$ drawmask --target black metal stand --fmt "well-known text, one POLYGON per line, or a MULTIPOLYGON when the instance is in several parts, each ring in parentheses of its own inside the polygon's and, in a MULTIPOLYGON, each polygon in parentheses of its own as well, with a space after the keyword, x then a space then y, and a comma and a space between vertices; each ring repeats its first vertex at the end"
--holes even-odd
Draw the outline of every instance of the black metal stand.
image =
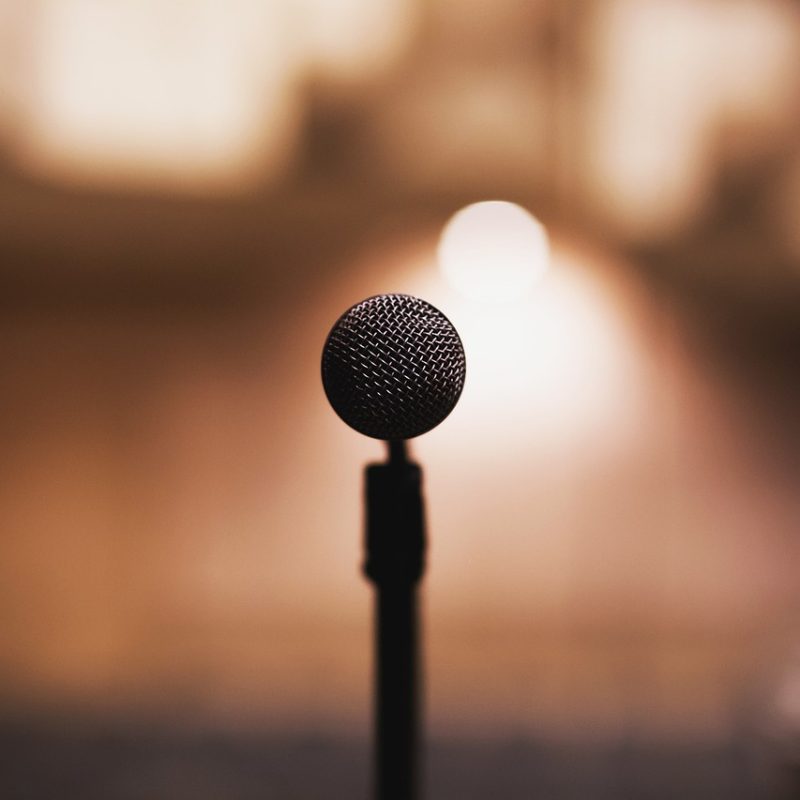
POLYGON ((418 796, 419 728, 418 665, 418 629, 417 586, 424 570, 425 539, 420 468, 407 460, 403 442, 390 442, 390 459, 387 463, 368 466, 366 472, 367 525, 365 574, 376 587, 375 670, 375 800, 415 800, 418 796))

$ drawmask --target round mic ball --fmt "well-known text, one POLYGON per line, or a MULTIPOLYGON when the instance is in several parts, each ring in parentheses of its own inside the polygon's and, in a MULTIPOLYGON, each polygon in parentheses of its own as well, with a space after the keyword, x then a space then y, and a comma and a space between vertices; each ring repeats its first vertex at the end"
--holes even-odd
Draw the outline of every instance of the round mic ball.
POLYGON ((402 294, 384 294, 366 299, 347 310, 334 325, 327 338, 322 355, 322 379, 325 392, 333 408, 343 421, 360 433, 377 439, 396 440, 414 438, 432 429, 448 416, 459 399, 464 383, 466 363, 462 343, 453 325, 438 309, 420 298, 402 294))

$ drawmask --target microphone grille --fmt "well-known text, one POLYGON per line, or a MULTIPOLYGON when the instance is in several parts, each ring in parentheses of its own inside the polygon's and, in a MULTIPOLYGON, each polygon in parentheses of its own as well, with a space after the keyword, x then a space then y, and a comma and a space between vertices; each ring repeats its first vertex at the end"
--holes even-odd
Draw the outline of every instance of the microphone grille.
POLYGON ((440 423, 452 410, 459 398, 463 387, 466 367, 463 347, 455 328, 441 312, 426 301, 404 294, 385 294, 366 299, 347 310, 333 326, 324 347, 322 359, 322 381, 327 396, 336 413, 350 426, 364 435, 387 440, 409 439, 425 433, 440 423))

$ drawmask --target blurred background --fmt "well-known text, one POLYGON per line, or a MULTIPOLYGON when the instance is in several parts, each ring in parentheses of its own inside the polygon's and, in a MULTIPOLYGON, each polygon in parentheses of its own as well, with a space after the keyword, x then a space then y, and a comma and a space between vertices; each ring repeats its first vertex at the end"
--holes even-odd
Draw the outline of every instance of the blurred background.
POLYGON ((5 798, 366 798, 369 774, 371 589, 360 576, 362 466, 383 456, 381 444, 353 433, 328 408, 319 380, 319 355, 329 328, 344 309, 372 293, 417 293, 439 306, 460 329, 468 356, 467 384, 460 404, 445 423, 413 444, 426 476, 430 549, 424 608, 429 798, 800 798, 800 500, 800 371, 800 4, 784 0, 90 0, 0 0, 0 794, 5 798), (518 206, 473 206, 468 225, 446 224, 467 205, 498 199, 518 206))

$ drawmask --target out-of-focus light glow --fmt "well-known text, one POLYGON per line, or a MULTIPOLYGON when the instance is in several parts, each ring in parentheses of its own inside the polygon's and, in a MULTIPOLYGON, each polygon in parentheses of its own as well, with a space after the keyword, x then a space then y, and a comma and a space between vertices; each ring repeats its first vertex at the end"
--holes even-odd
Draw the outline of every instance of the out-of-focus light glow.
POLYGON ((446 225, 441 236, 438 249, 439 263, 448 280, 461 292, 471 298, 495 302, 511 301, 524 296, 531 286, 547 269, 549 258, 548 237, 543 225, 519 205, 503 201, 487 201, 469 205, 455 214, 446 225))
POLYGON ((635 240, 673 235, 692 221, 711 197, 720 158, 749 159, 775 137, 792 129, 797 88, 800 18, 790 4, 749 0, 723 3, 688 0, 616 0, 603 5, 596 29, 586 142, 588 190, 605 221, 635 240))
POLYGON ((295 151, 303 110, 302 85, 310 73, 320 82, 372 77, 401 51, 411 35, 415 19, 406 0, 269 0, 193 0, 121 0, 99 4, 93 0, 42 0, 26 25, 5 11, 0 0, 0 41, 25 33, 28 57, 0 77, 0 116, 6 96, 19 98, 18 118, 13 125, 12 154, 25 170, 69 182, 154 186, 181 191, 230 190, 278 177, 287 167, 295 151))
POLYGON ((447 314, 461 335, 467 357, 467 380, 459 405, 437 436, 458 453, 461 440, 472 441, 459 427, 459 419, 468 427, 477 423, 489 426, 498 452, 534 444, 537 451, 546 449, 559 459, 575 436, 591 442, 606 438, 623 447, 633 433, 641 399, 637 382, 641 358, 637 338, 630 333, 627 316, 633 304, 623 299, 626 289, 618 289, 614 281, 605 282, 591 272, 615 268, 592 251, 555 242, 550 246, 551 264, 532 293, 517 289, 517 303, 479 303, 457 289, 446 274, 420 259, 402 289, 430 300, 447 314))
POLYGON ((611 298, 589 277, 580 272, 552 271, 533 295, 510 311, 496 305, 470 309, 466 302, 453 311, 467 353, 469 381, 464 393, 464 411, 493 429, 507 447, 512 440, 520 447, 528 446, 531 440, 554 453, 572 446, 576 437, 589 441, 627 440, 625 428, 632 428, 638 401, 636 347, 623 321, 617 318, 611 298))
POLYGON ((84 0, 45 3, 38 25, 35 55, 37 78, 29 95, 16 157, 32 171, 77 181, 164 185, 182 190, 224 187, 281 171, 289 156, 299 120, 292 88, 293 59, 280 9, 268 4, 261 7, 249 0, 238 0, 234 10, 210 0, 198 0, 190 6, 146 0, 125 0, 103 5, 84 0))

